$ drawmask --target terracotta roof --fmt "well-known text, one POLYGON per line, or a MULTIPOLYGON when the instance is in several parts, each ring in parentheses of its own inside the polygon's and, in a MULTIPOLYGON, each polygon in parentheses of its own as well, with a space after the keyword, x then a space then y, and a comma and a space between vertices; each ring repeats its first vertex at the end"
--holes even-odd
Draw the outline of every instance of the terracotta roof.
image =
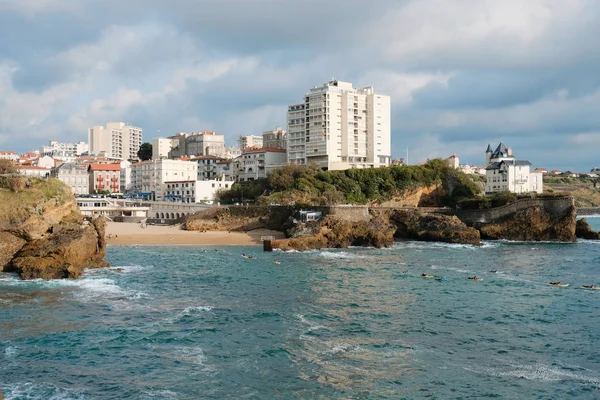
POLYGON ((24 165, 22 165, 18 167, 18 169, 35 170, 50 170, 50 168, 46 168, 38 166, 24 165))
POLYGON ((120 165, 118 164, 90 164, 88 168, 92 170, 93 171, 120 171, 121 169, 120 165))
POLYGON ((18 154, 14 152, 15 151, 7 150, 0 150, 0 154, 4 155, 11 154, 16 154, 14 155, 18 154))

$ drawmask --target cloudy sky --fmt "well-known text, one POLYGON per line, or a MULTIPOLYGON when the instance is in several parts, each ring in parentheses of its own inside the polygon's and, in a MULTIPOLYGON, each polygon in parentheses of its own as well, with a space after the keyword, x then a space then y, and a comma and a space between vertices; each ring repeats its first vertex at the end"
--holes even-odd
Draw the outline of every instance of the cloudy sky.
POLYGON ((231 145, 239 134, 256 134, 285 124, 286 105, 300 102, 308 89, 334 78, 363 86, 373 85, 375 90, 392 96, 392 157, 403 157, 408 147, 410 163, 457 153, 463 162, 482 164, 487 143, 497 144, 501 140, 512 147, 518 158, 529 159, 535 166, 583 171, 600 164, 600 2, 593 0, 325 0, 0 0, 0 148, 21 151, 37 148, 52 138, 65 141, 87 140, 87 127, 120 120, 143 128, 145 140, 182 131, 213 130, 224 134, 231 145))

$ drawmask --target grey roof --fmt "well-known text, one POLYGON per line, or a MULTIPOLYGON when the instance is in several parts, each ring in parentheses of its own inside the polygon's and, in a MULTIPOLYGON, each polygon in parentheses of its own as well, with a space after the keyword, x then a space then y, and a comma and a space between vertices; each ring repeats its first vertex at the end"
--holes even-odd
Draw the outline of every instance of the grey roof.
POLYGON ((529 161, 525 160, 502 160, 504 161, 490 163, 486 168, 486 170, 491 170, 500 169, 500 168, 502 164, 508 165, 519 166, 530 166, 532 165, 529 161))
POLYGON ((486 153, 490 152, 488 153, 492 153, 491 143, 490 145, 489 143, 486 151, 486 153))
POLYGON ((529 161, 525 160, 516 160, 515 163, 515 165, 520 166, 530 166, 532 165, 529 161))
POLYGON ((500 143, 496 149, 493 153, 491 158, 508 157, 509 157, 508 150, 508 148, 503 144, 505 143, 500 142, 500 143))

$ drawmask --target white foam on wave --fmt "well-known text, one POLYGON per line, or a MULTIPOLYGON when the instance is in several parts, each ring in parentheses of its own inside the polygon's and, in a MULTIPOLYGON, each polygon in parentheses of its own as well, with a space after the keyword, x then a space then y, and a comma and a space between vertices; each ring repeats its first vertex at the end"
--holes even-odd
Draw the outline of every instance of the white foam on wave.
POLYGON ((13 358, 17 355, 18 351, 18 349, 10 345, 4 349, 4 353, 6 358, 13 358))
POLYGON ((172 317, 166 318, 166 322, 171 324, 178 321, 184 317, 196 314, 213 310, 213 306, 202 305, 204 306, 191 306, 187 307, 172 317))
POLYGON ((565 370, 558 367, 552 367, 541 364, 534 365, 510 365, 511 369, 502 370, 498 368, 485 367, 477 368, 462 367, 466 370, 477 373, 500 377, 512 377, 521 378, 529 380, 542 381, 576 381, 591 384, 600 388, 600 378, 596 376, 565 370))
POLYGON ((178 347, 174 349, 173 355, 175 359, 185 362, 193 364, 199 367, 201 371, 213 371, 214 367, 206 364, 207 358, 204 353, 201 347, 197 346, 195 347, 178 347))
POLYGON ((364 256, 358 255, 356 254, 343 251, 336 252, 330 251, 322 251, 318 253, 319 257, 334 259, 349 259, 364 258, 364 256))
POLYGON ((395 242, 393 248, 398 249, 407 249, 405 248, 413 249, 417 249, 421 250, 428 249, 444 248, 453 249, 463 249, 476 250, 480 247, 466 244, 449 243, 439 242, 403 241, 401 242, 395 242))
POLYGON ((358 345, 351 344, 340 342, 332 342, 326 341, 325 343, 328 347, 327 353, 332 355, 336 355, 341 353, 345 353, 353 351, 362 351, 361 347, 358 345))
POLYGON ((8 385, 4 385, 0 384, 0 392, 3 392, 5 400, 29 399, 52 400, 82 400, 86 398, 85 396, 79 393, 62 388, 50 383, 42 383, 38 384, 29 382, 21 382, 8 385))
POLYGON ((154 390, 152 391, 145 391, 141 392, 143 393, 145 397, 143 398, 154 399, 162 399, 160 400, 169 399, 177 399, 177 393, 169 390, 154 390))
POLYGON ((431 265, 431 269, 435 270, 439 269, 440 270, 448 270, 457 272, 462 273, 467 273, 471 272, 471 271, 453 267, 445 267, 441 266, 431 265))
POLYGON ((315 324, 308 320, 301 314, 297 314, 296 317, 303 323, 309 326, 308 331, 310 332, 315 330, 324 329, 328 329, 326 326, 322 325, 315 324))

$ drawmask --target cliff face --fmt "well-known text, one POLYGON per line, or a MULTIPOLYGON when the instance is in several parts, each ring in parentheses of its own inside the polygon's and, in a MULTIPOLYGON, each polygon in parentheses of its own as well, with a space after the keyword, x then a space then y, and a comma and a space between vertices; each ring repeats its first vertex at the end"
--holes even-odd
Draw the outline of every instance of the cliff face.
POLYGON ((0 271, 8 272, 13 271, 19 273, 22 279, 36 279, 77 278, 81 276, 84 268, 93 268, 109 266, 104 259, 106 249, 104 239, 105 221, 103 217, 94 219, 89 223, 84 221, 67 187, 58 182, 33 180, 32 187, 16 192, 0 187, 0 202, 5 206, 0 208, 0 271))
POLYGON ((591 240, 600 240, 600 233, 592 230, 585 217, 576 222, 576 237, 579 238, 591 240))
POLYGON ((480 244, 480 234, 478 230, 468 227, 455 216, 449 216, 438 214, 423 214, 417 211, 394 210, 389 217, 390 221, 397 227, 394 236, 400 238, 411 239, 425 241, 432 241, 478 245, 480 244))
POLYGON ((531 206, 529 208, 517 211, 511 215, 490 223, 475 223, 475 227, 477 227, 481 233, 482 238, 495 240, 500 239, 523 241, 550 241, 571 242, 575 241, 576 210, 572 205, 565 214, 561 216, 555 216, 547 212, 539 206, 531 206))

